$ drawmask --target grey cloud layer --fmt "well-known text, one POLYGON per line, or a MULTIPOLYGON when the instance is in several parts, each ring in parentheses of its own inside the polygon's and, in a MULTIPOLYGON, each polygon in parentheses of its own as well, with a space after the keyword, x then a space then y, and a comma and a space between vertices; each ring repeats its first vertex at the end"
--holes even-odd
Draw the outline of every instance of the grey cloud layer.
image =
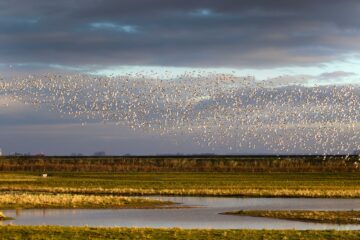
POLYGON ((324 0, 312 1, 272 0, 208 1, 126 0, 120 1, 112 0, 44 1, 6 0, 0 2, 0 62, 7 63, 32 62, 77 65, 95 64, 102 65, 159 65, 182 66, 260 67, 316 64, 336 60, 346 54, 357 54, 360 49, 360 2, 355 0, 324 0))

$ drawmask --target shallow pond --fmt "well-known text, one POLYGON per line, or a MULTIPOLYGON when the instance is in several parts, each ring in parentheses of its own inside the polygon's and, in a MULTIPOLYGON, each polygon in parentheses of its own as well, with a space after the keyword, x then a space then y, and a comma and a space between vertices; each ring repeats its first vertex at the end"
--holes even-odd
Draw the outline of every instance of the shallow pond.
POLYGON ((9 210, 3 211, 7 216, 16 218, 16 220, 6 221, 0 224, 27 225, 51 225, 74 226, 100 226, 147 227, 164 227, 197 228, 236 229, 297 229, 301 230, 308 229, 336 229, 341 230, 360 229, 360 225, 341 225, 329 224, 309 223, 294 221, 255 217, 224 215, 218 213, 239 210, 337 210, 360 210, 360 199, 335 199, 279 198, 234 198, 212 197, 148 197, 152 198, 180 203, 185 206, 198 206, 194 208, 166 209, 97 209, 93 210, 87 209, 73 209, 19 210, 9 210))

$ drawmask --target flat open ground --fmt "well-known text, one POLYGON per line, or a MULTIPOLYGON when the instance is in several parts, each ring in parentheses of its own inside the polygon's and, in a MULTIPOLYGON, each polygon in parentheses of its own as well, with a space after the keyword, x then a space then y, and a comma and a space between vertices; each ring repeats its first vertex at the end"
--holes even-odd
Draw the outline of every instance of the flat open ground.
POLYGON ((84 194, 103 194, 126 195, 187 195, 220 196, 263 197, 325 197, 348 198, 356 198, 360 197, 360 174, 356 173, 239 173, 195 173, 173 172, 152 173, 148 172, 144 173, 140 172, 134 173, 91 173, 59 172, 49 173, 49 177, 41 178, 40 173, 28 172, 20 172, 14 173, 4 172, 0 174, 0 191, 19 191, 84 194))
MULTIPOLYGON (((94 158, 0 158, 0 191, 3 197, 0 201, 0 209, 29 208, 82 208, 113 208, 112 204, 117 202, 119 208, 134 208, 161 207, 162 203, 145 200, 132 200, 131 196, 141 195, 209 196, 260 197, 301 197, 350 198, 360 198, 360 175, 357 166, 358 157, 347 158, 342 157, 323 160, 322 158, 297 158, 293 161, 290 157, 283 158, 273 157, 266 159, 244 159, 214 157, 206 158, 149 158, 94 158), (37 199, 39 201, 25 201, 25 197, 37 199), (83 204, 74 200, 86 199, 83 204), (49 177, 43 178, 41 173, 47 173, 49 177), (102 205, 103 200, 107 200, 108 204, 102 205), (127 200, 124 196, 130 196, 127 200), (118 201, 113 201, 116 197, 118 201)), ((1 239, 46 239, 46 236, 54 236, 53 239, 66 239, 70 236, 76 236, 76 239, 188 239, 334 239, 360 239, 359 231, 317 231, 241 230, 196 230, 117 228, 110 229, 77 227, 43 227, 1 226, 0 231, 1 239)))

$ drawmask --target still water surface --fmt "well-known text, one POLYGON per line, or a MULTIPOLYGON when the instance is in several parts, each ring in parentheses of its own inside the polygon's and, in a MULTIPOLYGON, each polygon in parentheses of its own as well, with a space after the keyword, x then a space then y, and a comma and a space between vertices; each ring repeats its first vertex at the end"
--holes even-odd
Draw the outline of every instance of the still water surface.
POLYGON ((341 230, 360 229, 360 225, 343 225, 329 224, 309 223, 294 221, 255 217, 224 215, 218 214, 223 212, 241 210, 334 210, 360 210, 360 199, 338 199, 270 198, 234 198, 212 197, 148 197, 161 200, 177 202, 185 206, 198 206, 194 208, 166 209, 83 209, 70 210, 68 209, 24 210, 19 211, 11 210, 2 211, 8 216, 16 218, 17 220, 7 221, 0 224, 27 225, 50 225, 73 226, 101 226, 112 227, 116 226, 131 227, 167 227, 192 228, 242 229, 297 229, 301 230, 310 229, 334 229, 341 230))

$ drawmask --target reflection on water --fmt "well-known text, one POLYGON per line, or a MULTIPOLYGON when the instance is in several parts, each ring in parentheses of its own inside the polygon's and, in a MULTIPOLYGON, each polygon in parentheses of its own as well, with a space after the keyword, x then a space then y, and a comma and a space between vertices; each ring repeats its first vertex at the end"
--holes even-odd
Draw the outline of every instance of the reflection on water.
POLYGON ((137 227, 169 227, 192 228, 245 229, 336 229, 341 230, 360 229, 360 225, 342 225, 311 223, 265 218, 243 216, 221 215, 219 213, 244 209, 245 210, 275 210, 279 209, 292 210, 360 210, 360 199, 312 199, 280 198, 230 198, 208 197, 151 197, 162 200, 177 202, 187 206, 200 206, 196 208, 172 209, 82 209, 14 210, 3 211, 7 216, 17 218, 14 220, 3 222, 3 224, 26 225, 51 225, 74 226, 114 226, 137 227))

